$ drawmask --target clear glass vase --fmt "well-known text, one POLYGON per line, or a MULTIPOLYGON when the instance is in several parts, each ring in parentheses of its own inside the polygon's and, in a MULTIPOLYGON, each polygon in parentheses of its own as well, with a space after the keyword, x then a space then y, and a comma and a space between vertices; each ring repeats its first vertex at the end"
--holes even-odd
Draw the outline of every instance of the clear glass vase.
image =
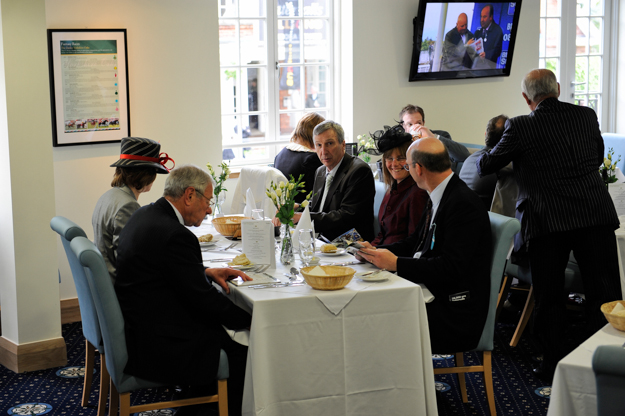
POLYGON ((287 265, 294 264, 295 260, 293 249, 292 238, 290 230, 288 225, 285 225, 285 233, 282 239, 281 245, 280 260, 283 265, 287 265))
POLYGON ((223 209, 223 203, 224 205, 226 199, 226 195, 225 192, 221 192, 220 194, 215 196, 215 203, 213 209, 213 218, 216 218, 224 216, 223 209))

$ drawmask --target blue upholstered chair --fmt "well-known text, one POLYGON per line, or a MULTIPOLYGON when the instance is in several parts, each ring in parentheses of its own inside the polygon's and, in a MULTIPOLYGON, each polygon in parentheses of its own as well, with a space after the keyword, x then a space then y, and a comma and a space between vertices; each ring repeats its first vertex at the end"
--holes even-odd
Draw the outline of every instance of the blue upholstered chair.
POLYGON ((598 416, 622 416, 625 411, 625 349, 619 346, 607 345, 599 346, 594 352, 592 360, 592 367, 595 374, 597 395, 597 411, 598 416))
POLYGON ((105 412, 109 380, 106 370, 104 350, 97 314, 83 268, 70 248, 70 243, 74 237, 86 237, 84 230, 75 223, 64 217, 58 216, 52 219, 50 223, 51 228, 60 235, 72 273, 78 297, 82 323, 82 328, 85 339, 85 372, 82 401, 82 406, 87 407, 93 378, 95 349, 100 352, 101 366, 100 392, 97 416, 103 416, 105 412))
POLYGON ((106 364, 110 378, 110 395, 109 416, 116 416, 118 405, 122 416, 128 416, 132 413, 213 402, 218 402, 220 416, 227 416, 227 379, 229 375, 228 362, 226 353, 222 350, 218 372, 216 379, 218 383, 218 394, 209 396, 173 401, 153 403, 130 406, 130 393, 134 390, 159 387, 164 384, 142 379, 128 374, 124 372, 128 357, 124 328, 124 321, 121 309, 102 255, 92 242, 82 236, 72 239, 70 246, 77 259, 84 268, 97 313, 106 353, 106 364))
POLYGON ((385 195, 386 191, 386 187, 384 182, 375 179, 375 192, 376 190, 374 201, 374 217, 373 221, 374 221, 373 227, 374 231, 374 237, 377 237, 380 231, 379 218, 379 214, 380 206, 385 195))
POLYGON ((494 347, 494 337, 495 319, 500 287, 505 268, 507 256, 512 244, 513 237, 520 229, 520 223, 516 219, 489 212, 492 238, 492 249, 490 273, 490 298, 487 319, 478 345, 474 351, 483 351, 483 362, 481 366, 465 366, 463 352, 455 353, 455 367, 439 368, 434 369, 434 374, 443 374, 458 373, 462 398, 464 403, 468 402, 464 373, 471 372, 482 372, 484 376, 484 381, 486 393, 491 415, 496 416, 492 375, 491 353, 494 347))

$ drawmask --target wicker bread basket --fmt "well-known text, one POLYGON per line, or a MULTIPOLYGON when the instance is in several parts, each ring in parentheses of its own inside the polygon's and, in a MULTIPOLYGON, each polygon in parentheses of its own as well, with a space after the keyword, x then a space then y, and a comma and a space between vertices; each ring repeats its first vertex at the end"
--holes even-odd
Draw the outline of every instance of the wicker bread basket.
POLYGON ((356 271, 352 268, 339 266, 311 266, 300 269, 301 273, 304 277, 306 283, 315 289, 322 290, 336 290, 341 289, 347 285, 351 280, 356 271), (321 267, 328 276, 319 276, 308 274, 314 267, 321 267))
POLYGON ((228 237, 233 237, 238 230, 240 235, 241 225, 241 221, 247 219, 252 219, 248 217, 236 216, 224 216, 212 220, 212 224, 216 230, 218 232, 222 235, 228 237))
POLYGON ((621 300, 609 302, 602 305, 601 310, 609 323, 615 328, 620 331, 625 331, 625 316, 614 315, 611 313, 618 302, 624 306, 625 306, 625 301, 621 300))

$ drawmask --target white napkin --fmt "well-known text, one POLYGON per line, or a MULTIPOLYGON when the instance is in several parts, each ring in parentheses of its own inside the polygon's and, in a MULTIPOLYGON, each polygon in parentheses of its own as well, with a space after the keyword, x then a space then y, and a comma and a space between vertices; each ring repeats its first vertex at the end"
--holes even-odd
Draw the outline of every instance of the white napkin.
POLYGON ((615 171, 615 175, 618 181, 622 183, 625 182, 625 176, 618 166, 615 171))
POLYGON ((294 250, 299 250, 299 230, 306 229, 312 229, 314 234, 314 227, 311 221, 311 218, 309 210, 309 205, 307 205, 303 212, 297 225, 294 232, 292 241, 294 250))
POLYGON ((245 207, 243 213, 244 216, 247 217, 252 218, 252 209, 256 209, 256 205, 253 193, 251 189, 252 188, 248 188, 246 192, 246 197, 245 201, 246 201, 245 207))

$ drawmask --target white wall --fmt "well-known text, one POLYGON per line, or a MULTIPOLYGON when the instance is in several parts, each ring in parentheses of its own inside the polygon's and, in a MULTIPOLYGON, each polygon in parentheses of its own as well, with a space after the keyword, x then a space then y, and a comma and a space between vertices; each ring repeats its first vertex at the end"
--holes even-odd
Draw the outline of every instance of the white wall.
POLYGON ((424 107, 427 127, 449 131, 455 141, 483 144, 485 127, 489 119, 503 112, 511 117, 530 112, 521 96, 520 86, 523 76, 538 65, 539 15, 539 2, 526 1, 522 4, 511 76, 465 80, 427 81, 408 82, 412 48, 413 25, 411 20, 416 16, 419 4, 417 0, 353 0, 353 75, 344 74, 343 83, 353 82, 353 126, 346 126, 346 131, 352 136, 381 129, 385 125, 392 125, 402 107, 409 103, 424 107))
MULTIPOLYGON (((48 28, 127 28, 130 101, 131 135, 158 140, 162 144, 161 150, 174 159, 177 165, 192 163, 202 167, 209 161, 214 165, 221 162, 221 133, 217 5, 215 1, 197 0, 109 0, 105 1, 85 0, 46 0, 46 17, 48 28)), ((57 215, 66 216, 83 227, 90 238, 94 238, 90 219, 98 197, 109 189, 114 169, 109 167, 119 156, 119 143, 53 148, 56 203, 57 215)), ((68 264, 62 246, 58 243, 59 266, 62 274, 61 299, 76 297, 68 264)), ((139 202, 143 205, 158 199, 162 193, 165 175, 159 175, 151 192, 141 196, 139 202)), ((51 136, 41 139, 41 146, 51 146, 51 136)))
MULTIPOLYGON (((128 39, 131 127, 133 135, 161 141, 163 151, 175 159, 177 164, 192 163, 202 166, 208 161, 216 165, 221 157, 220 134, 218 26, 217 8, 214 1, 196 0, 171 1, 167 0, 46 0, 46 17, 48 28, 127 28, 128 39)), ((425 107, 427 127, 448 130, 456 141, 482 144, 487 120, 502 112, 512 116, 529 112, 520 95, 520 81, 526 72, 538 65, 538 4, 523 2, 511 76, 476 80, 408 82, 412 45, 412 18, 417 14, 417 0, 341 0, 341 18, 350 20, 342 26, 344 44, 336 52, 337 59, 346 60, 353 56, 353 64, 342 63, 344 71, 340 74, 342 109, 339 113, 349 138, 355 135, 377 130, 397 119, 399 110, 408 102, 425 107)), ((119 144, 53 148, 56 207, 57 214, 66 216, 83 226, 91 238, 91 213, 99 196, 109 188, 113 170, 109 165, 118 158, 119 144)), ((59 265, 62 274, 61 299, 75 297, 71 276, 60 242, 58 248, 59 265)), ((140 204, 152 202, 161 196, 165 176, 159 175, 152 191, 141 196, 140 204)), ((227 182, 229 192, 227 207, 237 184, 233 179, 227 182)), ((41 146, 51 146, 51 137, 41 139, 41 146)))

